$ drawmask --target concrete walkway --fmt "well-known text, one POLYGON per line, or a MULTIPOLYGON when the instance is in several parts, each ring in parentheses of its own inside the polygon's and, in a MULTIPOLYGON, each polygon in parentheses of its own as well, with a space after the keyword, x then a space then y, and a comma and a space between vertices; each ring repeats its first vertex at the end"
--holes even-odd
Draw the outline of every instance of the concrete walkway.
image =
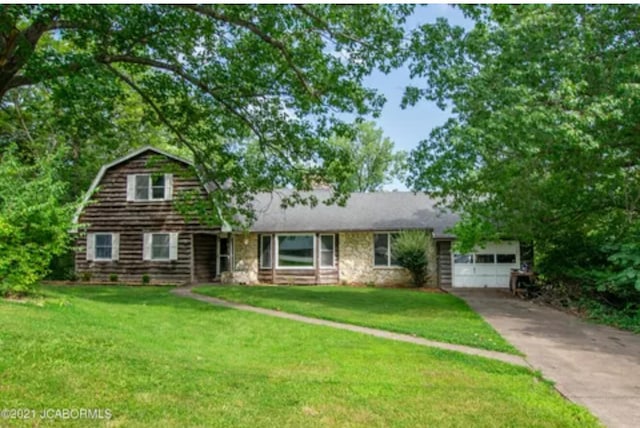
POLYGON ((394 333, 388 331, 320 319, 289 313, 231 302, 195 293, 194 293, 190 287, 179 287, 172 290, 173 293, 179 296, 186 297, 219 306, 281 318, 309 324, 325 326, 369 335, 382 338, 442 349, 456 351, 472 355, 485 357, 516 365, 530 367, 522 357, 505 353, 480 349, 467 346, 451 344, 429 340, 405 334, 394 333))
POLYGON ((569 399, 586 407, 608 427, 640 427, 640 336, 613 328, 592 324, 552 308, 515 298, 505 292, 488 290, 452 290, 453 294, 465 299, 469 305, 481 315, 504 337, 525 354, 530 365, 542 372, 544 377, 555 382, 556 388, 569 399))

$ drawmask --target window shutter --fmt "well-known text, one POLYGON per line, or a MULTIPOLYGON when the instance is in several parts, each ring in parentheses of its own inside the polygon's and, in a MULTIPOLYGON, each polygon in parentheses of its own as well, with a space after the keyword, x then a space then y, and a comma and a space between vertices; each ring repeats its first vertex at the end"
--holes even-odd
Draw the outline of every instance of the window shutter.
POLYGON ((145 233, 143 237, 143 260, 151 260, 152 237, 152 233, 145 233))
POLYGON ((87 235, 86 250, 86 259, 89 261, 93 261, 95 258, 95 237, 93 233, 88 233, 87 235))
POLYGON ((115 261, 119 260, 119 233, 112 233, 112 260, 115 261))
POLYGON ((127 175, 127 193, 126 200, 129 201, 134 201, 135 199, 135 175, 127 175))
POLYGON ((175 233, 170 233, 170 260, 177 260, 178 258, 178 234, 177 232, 175 233))
POLYGON ((172 200, 173 192, 173 174, 164 174, 164 181, 165 185, 164 190, 164 199, 167 200, 172 200))

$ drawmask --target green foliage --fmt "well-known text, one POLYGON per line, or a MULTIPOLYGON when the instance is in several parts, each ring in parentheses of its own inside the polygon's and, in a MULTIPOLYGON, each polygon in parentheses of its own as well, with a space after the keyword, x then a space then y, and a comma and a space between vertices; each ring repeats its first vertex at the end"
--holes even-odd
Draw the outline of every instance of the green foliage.
POLYGON ((348 178, 346 184, 351 192, 371 192, 381 190, 382 186, 389 183, 395 178, 402 178, 405 169, 406 153, 402 151, 394 152, 394 143, 387 137, 383 137, 383 130, 376 127, 374 122, 362 122, 355 125, 351 135, 340 137, 332 137, 331 142, 349 153, 352 162, 345 165, 353 165, 355 169, 348 178))
MULTIPOLYGON (((20 42, 0 52, 0 100, 7 104, 16 92, 35 91, 47 102, 33 110, 22 109, 25 124, 16 131, 40 129, 51 139, 74 148, 69 152, 80 180, 67 175, 66 179, 83 189, 107 156, 110 160, 141 142, 171 146, 189 153, 203 182, 212 183, 208 214, 218 224, 251 217, 250 203, 254 193, 285 186, 306 191, 321 180, 334 190, 334 202, 344 202, 350 189, 344 184, 354 170, 348 151, 329 143, 329 136, 346 134, 348 127, 341 119, 343 112, 361 116, 379 112, 385 99, 362 82, 373 69, 387 71, 402 64, 403 23, 413 7, 404 5, 235 5, 214 4, 208 5, 8 5, 0 11, 3 24, 0 36, 20 42), (257 144, 261 162, 248 162, 252 144, 257 144), (51 125, 43 128, 30 122, 30 111, 36 111, 33 120, 51 125)), ((290 203, 318 203, 298 192, 289 197, 290 203)))
MULTIPOLYGON (((410 186, 444 198, 453 209, 464 213, 463 221, 456 229, 462 245, 468 248, 501 235, 535 243, 537 268, 554 278, 579 278, 580 271, 597 270, 610 276, 607 280, 597 279, 599 289, 624 297, 637 280, 633 249, 626 244, 625 237, 638 227, 640 191, 638 126, 640 114, 640 90, 637 65, 640 60, 639 5, 555 5, 493 6, 468 9, 476 18, 476 25, 469 31, 450 26, 443 21, 425 25, 413 36, 411 74, 426 78, 427 86, 407 91, 404 102, 413 103, 423 96, 444 106, 451 103, 455 116, 432 133, 411 155, 410 186)), ((593 273, 584 286, 594 284, 593 273)))
POLYGON ((112 282, 117 282, 118 280, 118 275, 113 273, 109 275, 109 280, 112 282))
POLYGON ((425 232, 416 230, 402 231, 393 237, 393 241, 391 247, 392 255, 396 260, 399 265, 409 270, 412 278, 413 285, 417 287, 423 286, 427 278, 428 258, 427 252, 429 244, 429 238, 425 232))
POLYGON ((578 306, 589 318, 597 321, 606 324, 631 331, 635 333, 640 333, 640 306, 637 300, 634 302, 629 302, 623 307, 614 307, 609 304, 591 299, 583 299, 578 306))
POLYGON ((92 277, 92 273, 90 272, 83 272, 81 276, 81 281, 87 283, 91 281, 92 277))
POLYGON ((151 279, 150 275, 146 274, 145 274, 143 275, 142 276, 142 284, 145 285, 149 285, 151 281, 151 279))
POLYGON ((55 166, 57 158, 41 158, 36 166, 25 165, 15 154, 15 148, 11 148, 0 157, 0 294, 28 294, 40 279, 47 274, 49 264, 53 256, 62 254, 67 248, 73 206, 69 204, 60 204, 59 199, 65 193, 64 184, 55 180, 55 166))

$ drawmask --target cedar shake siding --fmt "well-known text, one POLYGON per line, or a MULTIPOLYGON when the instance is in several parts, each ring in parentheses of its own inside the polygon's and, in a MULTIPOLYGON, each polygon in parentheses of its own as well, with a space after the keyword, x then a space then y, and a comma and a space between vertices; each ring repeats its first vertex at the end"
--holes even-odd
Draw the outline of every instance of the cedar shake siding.
MULTIPOLYGON (((84 273, 90 273, 92 281, 109 281, 111 274, 118 275, 118 281, 140 283, 144 274, 148 275, 153 283, 186 283, 192 280, 192 265, 193 233, 214 232, 215 230, 202 226, 196 221, 186 222, 173 206, 173 201, 180 191, 197 189, 205 198, 207 193, 196 177, 188 177, 189 164, 164 156, 149 148, 115 166, 107 168, 98 184, 97 190, 87 202, 78 218, 79 225, 87 225, 86 234, 107 233, 117 234, 112 241, 119 241, 119 252, 114 244, 112 257, 118 260, 87 260, 87 236, 84 232, 77 235, 76 272, 82 278, 84 273), (167 180, 165 188, 172 188, 171 200, 131 201, 127 196, 128 176, 135 174, 166 173, 172 171, 172 180, 167 180), (177 235, 177 242, 172 242, 171 254, 176 260, 147 260, 151 255, 143 253, 145 234, 160 232, 177 235), (148 163, 153 156, 153 163, 148 163), (167 171, 167 164, 172 164, 167 171)), ((197 246, 206 248, 208 253, 215 242, 215 235, 198 235, 197 246), (211 243, 202 242, 203 237, 210 237, 211 243)), ((211 272, 204 268, 199 268, 198 273, 211 277, 211 272)), ((202 255, 195 260, 211 264, 212 260, 204 260, 202 255)), ((90 258, 96 258, 96 254, 90 254, 90 258)))

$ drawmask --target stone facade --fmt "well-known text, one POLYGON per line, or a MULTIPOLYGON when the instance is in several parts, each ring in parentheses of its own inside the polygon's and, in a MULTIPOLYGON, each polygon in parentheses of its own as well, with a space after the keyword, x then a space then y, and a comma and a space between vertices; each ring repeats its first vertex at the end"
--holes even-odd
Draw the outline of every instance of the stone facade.
MULTIPOLYGON (((411 283, 411 278, 409 273, 406 269, 398 267, 374 267, 373 262, 373 232, 344 232, 339 234, 339 284, 372 284, 384 286, 399 285, 407 285, 411 283)), ((258 283, 258 234, 254 233, 234 235, 234 272, 223 273, 221 279, 223 283, 234 283, 253 284, 258 283)), ((430 237, 427 251, 429 262, 428 270, 429 274, 427 285, 433 287, 437 286, 436 244, 434 240, 430 237)))
POLYGON ((254 284, 258 282, 258 235, 253 232, 248 234, 242 234, 234 235, 233 244, 234 249, 233 262, 233 272, 227 272, 222 275, 221 280, 224 283, 254 284))
MULTIPOLYGON (((347 232, 339 234, 340 250, 340 282, 346 284, 364 284, 371 283, 377 285, 406 285, 411 283, 411 278, 409 273, 406 269, 398 267, 374 267, 373 262, 374 249, 373 244, 373 232, 347 232)), ((432 286, 437 286, 436 246, 434 240, 430 237, 427 251, 429 263, 428 269, 429 275, 427 285, 432 286)))

